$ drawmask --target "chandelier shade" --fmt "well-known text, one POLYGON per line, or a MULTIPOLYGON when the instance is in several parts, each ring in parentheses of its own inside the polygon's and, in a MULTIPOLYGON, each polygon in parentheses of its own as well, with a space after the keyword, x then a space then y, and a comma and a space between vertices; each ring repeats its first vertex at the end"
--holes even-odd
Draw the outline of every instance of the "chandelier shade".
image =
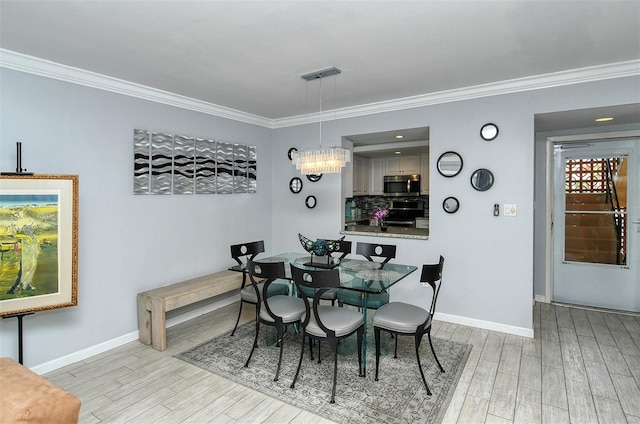
MULTIPOLYGON (((294 151, 291 154, 291 160, 293 165, 304 175, 309 175, 331 173, 340 173, 342 169, 347 163, 351 161, 351 154, 350 150, 339 146, 329 147, 322 147, 322 81, 320 81, 320 143, 319 148, 302 152, 294 151)), ((341 73, 340 69, 334 67, 300 76, 307 81, 307 86, 310 81, 321 79, 328 76, 334 76, 341 73)))
POLYGON ((291 152, 292 162, 303 175, 333 173, 340 173, 342 169, 347 163, 351 161, 351 154, 350 150, 340 147, 334 147, 322 148, 301 152, 291 152))

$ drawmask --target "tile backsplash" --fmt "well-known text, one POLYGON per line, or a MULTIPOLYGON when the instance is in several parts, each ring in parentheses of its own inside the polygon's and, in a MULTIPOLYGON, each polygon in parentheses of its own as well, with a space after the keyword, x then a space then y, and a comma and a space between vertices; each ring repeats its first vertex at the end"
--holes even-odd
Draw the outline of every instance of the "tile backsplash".
POLYGON ((373 196, 359 196, 351 198, 347 198, 345 202, 355 202, 351 205, 361 213, 356 217, 367 218, 371 218, 378 208, 387 208, 390 201, 413 200, 423 200, 425 205, 425 217, 429 217, 428 203, 429 199, 429 195, 405 197, 388 197, 371 195, 373 196))

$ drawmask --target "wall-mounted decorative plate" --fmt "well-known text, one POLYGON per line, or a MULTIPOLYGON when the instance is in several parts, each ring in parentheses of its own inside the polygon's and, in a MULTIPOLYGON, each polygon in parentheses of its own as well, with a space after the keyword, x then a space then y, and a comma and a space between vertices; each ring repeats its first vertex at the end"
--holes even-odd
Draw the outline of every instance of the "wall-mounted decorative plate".
POLYGON ((303 183, 301 179, 299 177, 295 177, 290 180, 289 187, 291 192, 295 194, 300 193, 303 187, 303 183))
POLYGON ((457 212, 459 208, 459 202, 457 198, 451 196, 446 198, 445 198, 442 205, 444 211, 451 214, 457 212))
POLYGON ((490 141, 495 139, 498 136, 499 130, 496 124, 492 123, 487 123, 481 127, 480 134, 481 138, 486 141, 490 141))
POLYGON ((322 174, 309 174, 308 176, 307 174, 307 179, 312 182, 316 182, 320 180, 322 178, 322 174))
POLYGON ((305 201, 306 207, 311 209, 315 207, 317 203, 316 197, 312 195, 311 195, 307 197, 305 201))
POLYGON ((440 174, 445 177, 453 177, 459 174, 463 167, 463 161, 460 155, 456 152, 451 151, 447 151, 440 156, 437 161, 437 169, 440 174))
POLYGON ((490 189, 494 183, 494 175, 490 170, 483 168, 475 170, 471 177, 471 184, 473 188, 479 191, 485 191, 490 189))
POLYGON ((299 151, 294 147, 293 147, 289 149, 287 155, 289 160, 292 160, 292 153, 295 151, 299 151))

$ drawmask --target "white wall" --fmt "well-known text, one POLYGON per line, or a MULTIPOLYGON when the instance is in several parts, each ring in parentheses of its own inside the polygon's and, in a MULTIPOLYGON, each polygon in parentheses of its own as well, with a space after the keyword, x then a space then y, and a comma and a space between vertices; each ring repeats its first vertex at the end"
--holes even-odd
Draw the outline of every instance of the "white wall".
MULTIPOLYGON (((135 298, 140 291, 230 266, 229 244, 264 238, 268 252, 301 251, 297 238, 298 231, 312 238, 338 236, 343 208, 340 175, 325 175, 317 184, 306 181, 301 193, 293 196, 287 187, 291 177, 297 174, 285 156, 290 146, 300 149, 317 147, 317 124, 272 130, 0 68, 0 103, 1 108, 0 170, 15 169, 15 142, 23 141, 24 166, 33 172, 76 174, 80 175, 79 306, 44 312, 25 318, 25 365, 37 366, 125 336, 131 338, 137 329, 135 298), (132 194, 132 131, 141 127, 258 146, 258 194, 251 195, 136 196, 132 194), (311 193, 318 198, 318 206, 311 211, 304 206, 304 198, 311 193)), ((341 136, 429 125, 431 136, 430 240, 391 239, 398 245, 398 263, 419 264, 436 261, 441 253, 445 258, 445 283, 438 306, 442 318, 523 334, 532 333, 533 259, 534 114, 538 113, 638 102, 640 77, 628 78, 470 100, 335 121, 324 144, 337 144, 341 136), (448 180, 435 173, 435 159, 446 150, 457 150, 464 158, 464 168, 460 176, 448 180), (497 178, 494 187, 485 193, 475 192, 468 183, 472 170, 482 167, 490 168, 497 178), (483 142, 477 133, 485 122, 496 122, 501 131, 496 141, 483 142), (518 217, 492 217, 493 204, 517 203, 518 217), (443 213, 440 204, 450 194, 461 200, 461 210, 453 215, 443 213)), ((418 272, 392 288, 392 299, 423 304, 421 287, 417 284, 418 272)), ((16 320, 0 320, 0 355, 16 357, 16 320)), ((372 239, 349 236, 352 241, 372 239)))
MULTIPOLYGON (((323 139, 323 145, 339 144, 339 136, 424 126, 430 126, 431 183, 430 188, 430 240, 380 239, 358 236, 347 236, 352 241, 367 241, 394 242, 398 247, 396 262, 419 265, 436 261, 441 253, 445 258, 444 284, 438 303, 439 318, 520 334, 532 335, 532 315, 534 252, 534 149, 535 139, 534 114, 639 102, 640 78, 631 77, 621 79, 497 96, 335 121, 336 130, 322 132, 336 135, 331 139, 323 139), (464 162, 462 173, 455 178, 444 178, 435 172, 435 162, 440 154, 452 149, 462 155, 464 162), (471 172, 482 167, 492 170, 497 180, 488 192, 476 192, 469 184, 471 172), (500 133, 496 140, 487 143, 479 138, 479 128, 488 121, 499 125, 500 133), (442 210, 441 203, 446 196, 455 196, 462 202, 459 212, 450 216, 442 210), (517 217, 503 217, 502 206, 506 203, 518 204, 517 217), (492 215, 494 203, 502 205, 499 218, 492 215)), ((326 176, 316 183, 307 183, 299 195, 289 193, 288 181, 296 172, 286 165, 286 152, 291 147, 306 149, 318 146, 317 133, 300 127, 275 130, 274 147, 274 204, 281 206, 279 212, 274 212, 274 248, 279 251, 299 249, 296 236, 299 231, 311 238, 338 236, 342 207, 339 176, 326 176), (304 208, 304 198, 310 194, 317 196, 319 206, 312 211, 304 208)), ((414 273, 391 289, 391 298, 425 306, 430 299, 429 291, 418 286, 419 273, 414 273)))
MULTIPOLYGON (((94 89, 8 70, 0 69, 1 117, 0 170, 15 171, 15 142, 23 142, 23 167, 38 174, 79 174, 79 253, 78 306, 39 313, 24 318, 24 359, 27 366, 37 365, 137 331, 136 294, 150 288, 221 270, 233 264, 229 250, 229 244, 264 238, 269 249, 271 234, 271 130, 94 89), (258 193, 226 195, 173 195, 161 196, 133 195, 133 128, 146 128, 178 134, 208 137, 225 142, 255 145, 258 149, 258 193)), ((17 319, 2 319, 0 323, 0 356, 17 357, 17 319)))

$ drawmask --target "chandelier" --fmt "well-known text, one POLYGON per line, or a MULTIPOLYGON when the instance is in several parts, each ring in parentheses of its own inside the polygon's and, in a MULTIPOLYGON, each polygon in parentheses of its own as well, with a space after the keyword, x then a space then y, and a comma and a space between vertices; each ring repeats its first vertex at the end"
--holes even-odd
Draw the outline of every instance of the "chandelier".
POLYGON ((324 70, 300 76, 307 81, 307 86, 310 81, 320 79, 320 144, 318 149, 299 152, 293 151, 291 155, 292 164, 304 175, 331 173, 340 173, 342 169, 351 159, 351 154, 350 150, 338 146, 330 147, 322 147, 322 83, 321 79, 325 77, 340 74, 341 70, 334 67, 324 70))

